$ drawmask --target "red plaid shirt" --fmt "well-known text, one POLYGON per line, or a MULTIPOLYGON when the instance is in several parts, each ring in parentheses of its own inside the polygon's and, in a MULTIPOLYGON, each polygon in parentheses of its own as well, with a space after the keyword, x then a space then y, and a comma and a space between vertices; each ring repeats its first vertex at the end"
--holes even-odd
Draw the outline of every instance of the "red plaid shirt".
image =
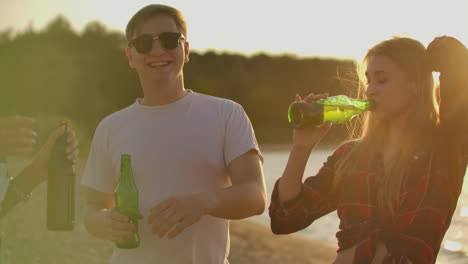
MULTIPOLYGON (((270 208, 271 228, 275 234, 288 234, 305 228, 315 220, 335 210, 340 218, 340 230, 337 234, 339 251, 356 246, 355 256, 353 263, 360 264, 371 263, 374 257, 377 242, 381 241, 387 246, 388 254, 383 263, 402 263, 401 259, 408 258, 413 264, 424 263, 434 263, 443 237, 449 225, 455 209, 461 186, 452 186, 443 171, 437 169, 436 152, 421 152, 415 155, 411 165, 409 176, 405 180, 400 198, 398 212, 395 220, 379 218, 376 211, 376 194, 378 190, 375 179, 383 172, 383 166, 380 158, 376 158, 369 168, 347 178, 343 184, 345 191, 341 192, 339 197, 330 193, 334 172, 334 163, 353 146, 350 142, 338 148, 327 160, 316 176, 307 178, 298 197, 285 203, 279 202, 277 182, 273 191, 270 208)), ((464 174, 466 170, 459 170, 464 174)))
POLYGON ((369 163, 369 167, 344 179, 341 192, 337 195, 330 194, 336 162, 353 147, 353 143, 346 143, 339 147, 327 160, 316 176, 307 178, 298 197, 284 203, 280 202, 278 194, 278 182, 276 182, 272 195, 269 211, 272 231, 276 234, 287 234, 306 228, 315 220, 335 210, 340 218, 340 231, 336 234, 338 241, 338 252, 356 246, 353 264, 372 264, 376 251, 378 241, 384 242, 388 252, 383 262, 385 264, 407 263, 408 259, 414 264, 422 264, 435 263, 442 240, 450 224, 463 183, 454 179, 463 179, 468 161, 468 78, 462 75, 462 79, 457 79, 458 83, 448 82, 441 73, 441 83, 449 84, 445 87, 441 87, 441 99, 440 112, 441 124, 437 130, 433 148, 428 151, 415 153, 402 187, 395 218, 391 220, 389 216, 378 216, 376 210, 376 195, 378 191, 376 180, 383 171, 382 158, 376 157, 369 163))

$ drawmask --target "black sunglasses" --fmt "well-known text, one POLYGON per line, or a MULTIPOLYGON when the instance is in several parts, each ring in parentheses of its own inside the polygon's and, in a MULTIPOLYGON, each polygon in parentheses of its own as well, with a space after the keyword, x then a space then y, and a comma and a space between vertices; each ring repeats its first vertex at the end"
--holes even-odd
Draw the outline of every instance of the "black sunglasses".
POLYGON ((178 46, 179 40, 186 40, 182 33, 174 32, 162 32, 157 36, 153 36, 149 34, 143 34, 130 41, 128 45, 129 47, 134 46, 138 53, 144 54, 150 52, 153 46, 154 40, 158 40, 164 49, 169 50, 175 49, 178 46))

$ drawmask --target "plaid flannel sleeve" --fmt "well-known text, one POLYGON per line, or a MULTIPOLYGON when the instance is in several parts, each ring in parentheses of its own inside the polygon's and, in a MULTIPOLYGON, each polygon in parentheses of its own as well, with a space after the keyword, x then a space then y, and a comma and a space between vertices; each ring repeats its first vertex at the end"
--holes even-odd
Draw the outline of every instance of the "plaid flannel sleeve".
POLYGON ((334 175, 334 168, 335 164, 343 154, 348 143, 345 143, 336 150, 327 160, 323 165, 316 176, 308 177, 303 184, 299 195, 295 198, 285 202, 281 202, 279 198, 278 187, 280 179, 276 182, 272 194, 269 209, 269 213, 271 221, 271 228, 274 234, 286 234, 295 232, 303 229, 310 225, 315 220, 335 210, 336 210, 336 198, 331 193, 334 175))

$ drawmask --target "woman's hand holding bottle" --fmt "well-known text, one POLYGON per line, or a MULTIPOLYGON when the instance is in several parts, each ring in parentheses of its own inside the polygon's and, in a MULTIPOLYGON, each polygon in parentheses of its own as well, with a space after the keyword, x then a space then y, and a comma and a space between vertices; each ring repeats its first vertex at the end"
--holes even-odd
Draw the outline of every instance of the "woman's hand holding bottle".
MULTIPOLYGON (((295 129, 293 131, 293 148, 307 149, 307 150, 311 151, 321 140, 328 132, 332 126, 332 122, 329 121, 319 125, 307 128, 295 129)), ((305 97, 302 101, 309 102, 327 98, 329 94, 315 94, 311 93, 305 97)), ((301 97, 298 95, 296 95, 296 101, 300 101, 301 97)))
MULTIPOLYGON (((278 189, 279 187, 279 197, 282 202, 293 199, 298 196, 302 187, 302 180, 307 162, 311 152, 313 149, 327 133, 331 127, 332 123, 330 122, 325 122, 323 124, 306 128, 295 128, 293 131, 293 144, 285 170, 279 182, 278 189)), ((309 102, 329 97, 328 94, 310 94, 304 98, 302 101, 309 102)), ((302 100, 300 96, 296 95, 296 101, 302 100)))

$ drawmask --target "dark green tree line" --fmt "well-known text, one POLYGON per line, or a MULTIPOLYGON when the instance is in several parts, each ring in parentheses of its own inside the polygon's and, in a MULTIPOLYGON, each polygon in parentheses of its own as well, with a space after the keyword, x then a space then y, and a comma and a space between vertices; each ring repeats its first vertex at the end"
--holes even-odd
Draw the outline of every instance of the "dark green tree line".
MULTIPOLYGON (((11 30, 0 32, 0 115, 17 114, 36 116, 55 116, 75 120, 82 129, 86 137, 91 137, 99 121, 105 116, 134 102, 135 98, 143 96, 135 72, 128 65, 124 52, 126 41, 123 33, 110 31, 97 22, 92 22, 80 33, 73 31, 67 19, 59 16, 52 21, 42 30, 27 29, 22 32, 13 34, 11 30)), ((317 93, 328 92, 332 95, 341 94, 354 94, 357 84, 354 61, 334 59, 310 58, 299 58, 291 55, 273 56, 258 54, 252 56, 224 53, 215 53, 210 51, 205 53, 192 52, 189 63, 184 67, 186 88, 199 92, 234 100, 243 106, 252 121, 259 141, 263 143, 280 143, 289 142, 290 132, 286 117, 287 107, 296 94, 305 95, 311 92, 317 93)), ((344 126, 336 126, 326 141, 333 142, 343 139, 346 133, 344 126)))

